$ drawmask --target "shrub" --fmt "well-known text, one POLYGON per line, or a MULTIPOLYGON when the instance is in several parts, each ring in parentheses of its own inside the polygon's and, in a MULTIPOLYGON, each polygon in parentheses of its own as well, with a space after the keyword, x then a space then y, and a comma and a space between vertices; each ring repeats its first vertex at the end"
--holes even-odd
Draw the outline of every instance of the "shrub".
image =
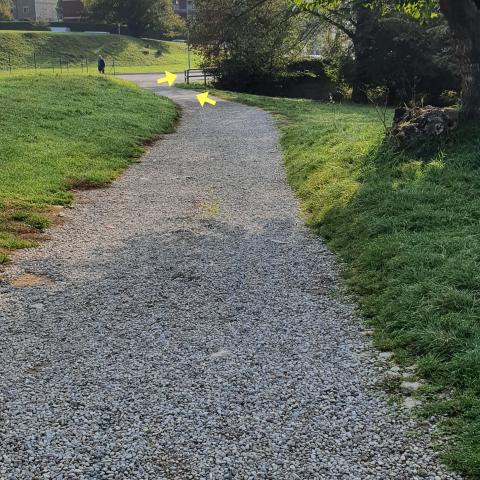
POLYGON ((287 0, 271 0, 260 5, 258 0, 246 0, 240 9, 238 4, 227 0, 196 0, 195 5, 195 14, 191 27, 191 40, 194 47, 204 57, 204 67, 214 67, 218 72, 218 86, 239 91, 258 92, 263 88, 271 88, 287 71, 287 65, 299 55, 301 48, 298 38, 301 26, 300 17, 292 15, 291 3, 287 0))
MULTIPOLYGON (((366 64, 362 66, 362 82, 366 85, 387 87, 389 94, 389 100, 391 104, 416 103, 430 104, 441 106, 445 103, 442 98, 443 91, 460 91, 461 83, 458 65, 453 50, 453 45, 447 30, 447 26, 443 19, 439 19, 426 26, 398 14, 377 19, 379 24, 374 33, 375 37, 371 47, 366 64)), ((344 65, 343 74, 349 83, 353 82, 355 72, 352 60, 344 65)))

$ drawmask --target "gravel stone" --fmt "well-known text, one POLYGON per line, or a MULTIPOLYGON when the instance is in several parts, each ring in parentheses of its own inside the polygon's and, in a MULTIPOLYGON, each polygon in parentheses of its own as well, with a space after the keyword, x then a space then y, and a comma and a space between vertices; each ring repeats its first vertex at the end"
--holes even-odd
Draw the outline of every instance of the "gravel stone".
POLYGON ((394 355, 393 352, 382 352, 378 354, 378 358, 383 361, 387 361, 393 358, 394 355))
MULTIPOLYGON (((334 258, 322 241, 303 226, 296 201, 286 182, 274 119, 260 109, 219 101, 215 108, 200 109, 193 92, 165 88, 161 90, 181 105, 183 114, 177 131, 155 143, 144 157, 108 189, 79 193, 66 225, 51 229, 53 239, 37 249, 19 253, 0 285, 0 479, 146 480, 303 479, 458 479, 440 464, 429 444, 430 425, 416 424, 403 407, 390 406, 377 385, 383 370, 351 302, 343 296, 334 258), (13 289, 7 282, 26 271, 52 280, 41 285, 13 289)), ((156 76, 132 77, 145 86, 153 86, 156 76)))
POLYGON ((417 391, 422 385, 420 382, 411 382, 405 381, 400 384, 400 388, 403 392, 408 393, 412 393, 417 391))
POLYGON ((422 404, 422 402, 412 397, 406 397, 404 400, 404 405, 407 409, 411 409, 422 404))

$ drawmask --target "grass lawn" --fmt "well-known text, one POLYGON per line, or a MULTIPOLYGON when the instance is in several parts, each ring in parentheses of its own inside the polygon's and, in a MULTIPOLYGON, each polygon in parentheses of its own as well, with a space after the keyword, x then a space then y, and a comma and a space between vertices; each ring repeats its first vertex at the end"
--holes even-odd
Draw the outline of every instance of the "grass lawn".
POLYGON ((415 364, 420 376, 429 381, 424 393, 424 414, 442 417, 441 424, 452 440, 443 451, 445 461, 469 478, 480 479, 480 125, 464 127, 447 145, 429 154, 402 153, 383 143, 383 129, 372 107, 323 104, 310 101, 279 99, 212 91, 221 96, 264 108, 277 115, 282 133, 282 144, 288 177, 300 200, 307 221, 344 260, 346 280, 358 295, 365 317, 375 328, 377 345, 382 349, 395 351, 397 362, 408 365, 415 364))
MULTIPOLYGON (((61 33, 10 31, 0 31, 0 73, 8 74, 10 62, 14 73, 24 73, 29 70, 34 70, 34 57, 39 71, 53 71, 53 66, 56 73, 67 72, 67 63, 70 73, 82 73, 81 63, 85 64, 82 72, 87 73, 86 63, 91 74, 95 71, 98 55, 101 54, 105 57, 107 65, 107 73, 113 73, 113 60, 115 64, 117 73, 143 72, 182 71, 187 68, 187 48, 185 43, 133 38, 128 36, 108 35, 99 35, 83 33, 61 33)), ((192 60, 195 67, 198 58, 192 54, 192 60)))
POLYGON ((0 103, 2 107, 0 122, 0 262, 6 262, 9 250, 32 246, 37 233, 42 231, 49 224, 48 215, 49 207, 56 205, 68 205, 72 200, 72 188, 104 185, 117 177, 142 150, 142 145, 159 134, 171 131, 177 115, 175 106, 168 100, 145 91, 127 82, 87 76, 16 76, 0 78, 0 103))

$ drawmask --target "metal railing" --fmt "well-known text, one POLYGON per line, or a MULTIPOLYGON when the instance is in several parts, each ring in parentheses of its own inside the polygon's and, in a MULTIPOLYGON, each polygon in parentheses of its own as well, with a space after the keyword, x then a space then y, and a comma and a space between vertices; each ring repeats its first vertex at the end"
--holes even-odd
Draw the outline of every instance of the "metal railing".
MULTIPOLYGON (((89 73, 97 70, 97 59, 85 57, 40 57, 34 53, 30 61, 25 61, 19 62, 9 54, 0 58, 0 72, 14 73, 17 71, 28 71, 32 72, 51 71, 54 73, 68 73, 74 69, 77 73, 89 73)), ((115 75, 118 67, 115 57, 110 57, 106 59, 108 72, 115 75)), ((136 65, 124 65, 125 68, 131 67, 135 67, 136 65)), ((145 65, 138 65, 140 67, 145 65)))
MULTIPOLYGON (((0 55, 0 74, 17 73, 44 73, 49 72, 57 74, 66 73, 97 73, 97 58, 85 56, 78 57, 68 56, 63 57, 45 56, 40 56, 34 53, 32 57, 25 62, 25 58, 19 59, 11 55, 0 55)), ((104 56, 106 64, 105 73, 112 75, 124 73, 140 73, 143 71, 159 73, 163 71, 161 65, 151 65, 131 63, 127 64, 123 63, 119 64, 116 58, 112 56, 104 56)), ((218 75, 218 70, 214 68, 206 68, 202 69, 188 69, 184 71, 185 81, 188 84, 196 80, 201 80, 204 85, 217 79, 218 75)))
POLYGON ((203 79, 204 85, 207 85, 207 80, 215 80, 218 75, 218 71, 213 68, 207 68, 205 69, 188 69, 184 71, 185 79, 185 83, 190 84, 190 79, 203 79))

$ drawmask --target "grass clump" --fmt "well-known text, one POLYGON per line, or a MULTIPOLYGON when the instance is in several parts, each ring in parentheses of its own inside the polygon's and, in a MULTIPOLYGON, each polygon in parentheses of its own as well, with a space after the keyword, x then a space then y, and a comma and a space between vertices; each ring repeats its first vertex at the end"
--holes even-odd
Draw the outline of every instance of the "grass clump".
POLYGON ((19 211, 11 215, 11 220, 18 221, 16 222, 21 222, 37 230, 42 231, 46 229, 50 224, 50 220, 44 216, 40 215, 36 213, 25 211, 19 211))
POLYGON ((47 212, 49 206, 70 204, 73 197, 71 188, 82 186, 102 186, 114 180, 142 150, 142 145, 159 134, 171 131, 177 115, 175 106, 167 99, 154 95, 126 82, 97 77, 81 76, 45 76, 27 77, 16 76, 0 79, 0 101, 2 108, 0 119, 0 245, 1 262, 5 262, 8 255, 8 250, 33 246, 32 233, 43 231, 49 224, 47 212))
POLYGON ((346 280, 358 295, 365 317, 375 328, 377 345, 394 350, 398 361, 417 365, 417 372, 428 381, 430 396, 425 408, 426 415, 441 415, 442 425, 451 436, 451 441, 443 451, 446 462, 469 478, 480 478, 480 138, 480 124, 466 126, 444 146, 426 153, 401 152, 383 142, 383 129, 372 108, 363 106, 324 104, 307 101, 269 98, 211 91, 219 95, 265 108, 278 116, 282 134, 282 143, 288 177, 299 197, 306 220, 344 260, 346 280))

